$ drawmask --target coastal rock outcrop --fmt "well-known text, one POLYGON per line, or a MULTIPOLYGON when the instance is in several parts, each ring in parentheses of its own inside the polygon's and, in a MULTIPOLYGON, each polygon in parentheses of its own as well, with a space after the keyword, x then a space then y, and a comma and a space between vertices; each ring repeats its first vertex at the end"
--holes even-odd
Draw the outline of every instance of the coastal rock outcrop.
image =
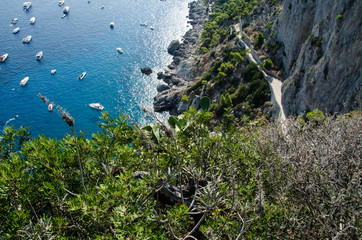
POLYGON ((274 25, 275 39, 283 45, 281 58, 283 63, 284 75, 287 77, 283 84, 283 105, 287 114, 297 114, 317 108, 325 112, 337 112, 344 113, 361 107, 362 73, 362 36, 361 32, 362 20, 362 1, 350 0, 325 0, 303 1, 286 0, 281 15, 274 25))
POLYGON ((207 20, 208 16, 206 9, 205 0, 200 0, 189 3, 189 17, 192 28, 186 32, 181 42, 177 40, 173 40, 168 47, 168 53, 173 55, 173 60, 167 67, 167 71, 158 74, 158 79, 162 79, 164 83, 160 83, 157 89, 159 91, 158 95, 154 98, 154 110, 157 112, 168 111, 172 114, 179 114, 187 109, 189 104, 182 104, 181 99, 183 93, 186 89, 195 79, 195 74, 193 71, 195 59, 195 50, 197 47, 204 24, 207 20), (167 84, 169 88, 167 88, 165 84, 167 84))

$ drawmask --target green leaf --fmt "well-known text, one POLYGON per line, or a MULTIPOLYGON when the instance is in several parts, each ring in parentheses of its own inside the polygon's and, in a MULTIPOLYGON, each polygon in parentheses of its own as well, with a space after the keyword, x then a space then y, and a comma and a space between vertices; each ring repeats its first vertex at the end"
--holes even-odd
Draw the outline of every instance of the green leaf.
POLYGON ((210 101, 209 97, 205 96, 201 98, 200 103, 201 109, 205 110, 203 111, 208 111, 210 106, 210 101))

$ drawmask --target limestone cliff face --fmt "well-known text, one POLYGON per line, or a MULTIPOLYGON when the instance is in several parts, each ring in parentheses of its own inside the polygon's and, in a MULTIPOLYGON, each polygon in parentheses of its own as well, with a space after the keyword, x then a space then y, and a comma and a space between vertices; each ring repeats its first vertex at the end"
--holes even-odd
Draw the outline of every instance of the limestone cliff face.
POLYGON ((283 68, 286 78, 283 84, 283 105, 287 114, 297 114, 317 108, 325 112, 346 112, 361 107, 362 51, 362 38, 361 34, 362 24, 362 1, 358 0, 286 0, 283 10, 273 28, 276 40, 283 44, 283 54, 282 58, 283 68))

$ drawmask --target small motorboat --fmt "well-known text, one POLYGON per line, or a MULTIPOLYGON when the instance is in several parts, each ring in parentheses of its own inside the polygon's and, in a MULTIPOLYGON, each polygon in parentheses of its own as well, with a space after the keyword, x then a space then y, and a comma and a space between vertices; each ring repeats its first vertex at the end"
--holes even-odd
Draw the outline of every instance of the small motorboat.
POLYGON ((103 107, 100 103, 92 103, 88 105, 90 106, 90 107, 97 110, 103 110, 104 109, 104 105, 103 107))
POLYGON ((140 23, 140 26, 147 26, 147 23, 140 23))
POLYGON ((102 4, 101 9, 104 9, 104 5, 103 6, 102 4))
POLYGON ((44 52, 40 51, 36 54, 36 60, 40 61, 42 59, 43 53, 44 52))
POLYGON ((154 30, 155 28, 152 26, 150 26, 150 30, 154 30))
POLYGON ((56 73, 56 69, 52 69, 51 71, 51 75, 54 75, 56 73))
POLYGON ((63 11, 64 14, 68 14, 70 10, 69 7, 70 6, 65 6, 63 10, 63 11))
POLYGON ((121 55, 123 52, 124 51, 120 48, 117 48, 117 50, 121 55))
POLYGON ((6 53, 1 56, 0 57, 0 61, 1 63, 5 62, 8 57, 8 53, 6 53))
POLYGON ((78 76, 78 80, 82 80, 86 75, 86 72, 83 72, 82 74, 78 76))
POLYGON ((23 6, 24 11, 30 10, 29 9, 32 5, 32 3, 30 2, 25 2, 24 1, 23 6))
POLYGON ((64 14, 61 16, 62 20, 65 16, 66 18, 66 14, 64 14))
POLYGON ((115 25, 114 22, 111 22, 110 24, 110 28, 112 28, 113 29, 115 25))
POLYGON ((64 0, 60 0, 58 3, 59 6, 62 6, 63 5, 65 1, 64 0))
POLYGON ((32 39, 32 37, 33 36, 29 35, 28 36, 22 39, 23 44, 24 43, 29 43, 32 39))
POLYGON ((32 17, 32 19, 31 17, 29 23, 33 25, 34 24, 36 19, 34 18, 36 17, 32 17))
POLYGON ((18 22, 18 18, 14 18, 11 22, 12 24, 16 24, 18 22))
POLYGON ((22 87, 26 85, 29 79, 29 77, 25 77, 25 78, 21 80, 20 85, 21 87, 22 85, 22 87))
POLYGON ((51 102, 48 106, 48 111, 51 112, 53 110, 54 104, 52 103, 51 102))
POLYGON ((18 27, 17 27, 13 30, 13 34, 17 34, 19 32, 20 28, 18 27))

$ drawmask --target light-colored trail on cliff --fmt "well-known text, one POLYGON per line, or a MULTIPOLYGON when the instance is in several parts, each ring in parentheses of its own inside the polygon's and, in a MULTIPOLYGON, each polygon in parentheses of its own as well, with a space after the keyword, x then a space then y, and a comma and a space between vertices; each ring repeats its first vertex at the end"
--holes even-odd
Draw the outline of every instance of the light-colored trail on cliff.
POLYGON ((264 77, 264 78, 268 83, 271 90, 271 100, 274 105, 277 106, 278 112, 278 120, 282 122, 286 121, 286 116, 283 109, 282 104, 282 91, 281 93, 282 85, 282 81, 270 71, 267 71, 261 68, 260 65, 262 63, 258 55, 254 49, 252 45, 250 40, 241 30, 241 23, 239 23, 234 25, 234 27, 237 33, 237 37, 240 43, 245 47, 248 60, 257 64, 259 69, 262 73, 264 77), (243 36, 244 38, 246 40, 243 40, 243 36))

